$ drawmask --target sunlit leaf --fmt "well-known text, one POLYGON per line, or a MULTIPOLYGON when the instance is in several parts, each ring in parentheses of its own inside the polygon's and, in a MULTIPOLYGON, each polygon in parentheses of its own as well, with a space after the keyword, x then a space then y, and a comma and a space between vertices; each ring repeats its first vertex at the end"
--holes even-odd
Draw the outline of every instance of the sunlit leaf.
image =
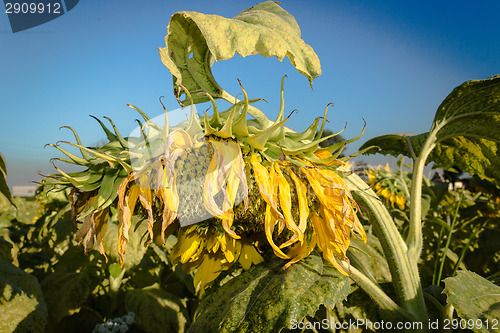
POLYGON ((7 173, 5 162, 2 154, 0 154, 0 193, 4 195, 9 201, 11 204, 15 206, 14 202, 13 202, 11 194, 6 181, 7 173))
POLYGON ((500 317, 500 287, 492 283, 473 272, 469 271, 459 271, 457 276, 444 279, 445 287, 444 292, 447 296, 447 302, 454 306, 459 317, 466 320, 473 320, 475 324, 470 327, 474 332, 497 332, 500 323, 498 321, 500 317), (496 328, 491 327, 496 323, 496 328), (482 325, 477 325, 480 321, 482 325), (489 323, 489 327, 485 326, 489 323))
MULTIPOLYGON (((468 173, 478 175, 480 178, 495 182, 500 187, 500 155, 499 151, 500 137, 500 75, 488 79, 467 81, 452 91, 439 107, 429 132, 418 135, 405 134, 387 135, 374 138, 365 143, 360 149, 374 145, 383 149, 380 153, 396 156, 400 154, 413 157, 406 141, 409 140, 416 156, 423 154, 429 154, 427 162, 435 161, 437 167, 447 169, 458 167, 468 173)), ((376 153, 374 149, 368 153, 376 153)))
MULTIPOLYGON (((145 239, 142 238, 147 231, 146 227, 147 223, 144 220, 137 229, 129 234, 129 241, 126 246, 126 252, 124 266, 125 268, 129 269, 139 264, 144 256, 147 249, 144 245, 145 239)), ((119 262, 119 257, 116 246, 118 239, 118 226, 114 223, 108 223, 106 233, 103 240, 103 246, 106 254, 111 262, 119 262)), ((140 218, 134 216, 132 219, 133 231, 137 223, 140 218)))
POLYGON ((260 54, 266 57, 277 57, 281 62, 286 56, 299 72, 307 77, 311 85, 313 80, 321 74, 319 59, 311 47, 301 39, 301 31, 294 17, 279 6, 276 2, 270 1, 253 6, 230 19, 215 15, 206 15, 201 13, 184 11, 174 14, 171 18, 168 28, 168 33, 165 38, 166 46, 159 49, 161 60, 174 76, 174 92, 176 96, 180 96, 182 89, 178 86, 182 84, 190 92, 195 103, 201 103, 209 100, 207 96, 199 93, 205 92, 211 94, 215 98, 221 97, 222 90, 213 77, 211 67, 215 61, 230 59, 237 53, 244 57, 249 55, 260 54))
POLYGON ((47 321, 47 308, 41 288, 36 278, 33 276, 16 267, 6 260, 0 259, 0 318, 0 332, 43 332, 47 321))
POLYGON ((125 304, 126 310, 135 313, 135 323, 145 332, 177 332, 182 333, 189 322, 189 316, 186 309, 178 298, 168 292, 161 289, 157 284, 146 288, 129 291, 126 296, 125 304))
POLYGON ((351 239, 351 244, 348 252, 348 256, 350 259, 350 263, 364 274, 371 277, 378 282, 387 282, 391 281, 391 274, 386 259, 384 258, 382 249, 380 243, 377 238, 370 234, 367 235, 368 242, 366 243, 358 239, 351 239))
POLYGON ((341 274, 329 264, 323 261, 321 257, 315 254, 311 255, 283 271, 284 260, 277 259, 257 265, 229 281, 203 300, 197 310, 195 321, 187 332, 278 332, 285 327, 289 327, 292 320, 299 322, 307 315, 313 315, 322 303, 329 308, 333 308, 336 303, 343 300, 350 290, 348 277, 341 274))

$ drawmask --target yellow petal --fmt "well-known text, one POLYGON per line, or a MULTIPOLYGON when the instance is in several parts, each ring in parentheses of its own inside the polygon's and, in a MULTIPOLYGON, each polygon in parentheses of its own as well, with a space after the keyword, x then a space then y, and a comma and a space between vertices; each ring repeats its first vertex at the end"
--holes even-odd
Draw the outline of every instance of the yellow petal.
POLYGON ((150 241, 154 240, 153 239, 153 230, 154 218, 152 208, 152 203, 153 205, 151 190, 146 188, 140 187, 139 188, 139 199, 142 205, 146 210, 148 214, 148 223, 147 227, 150 237, 150 241))
POLYGON ((206 241, 204 237, 198 234, 194 228, 189 228, 184 230, 179 234, 177 243, 172 250, 170 257, 174 265, 180 261, 182 263, 193 262, 199 259, 200 254, 202 253, 205 247, 205 243, 206 241))
POLYGON ((318 238, 318 244, 323 253, 323 257, 328 261, 344 275, 348 275, 342 267, 338 263, 335 258, 335 254, 341 254, 334 246, 332 242, 327 238, 324 226, 324 222, 318 214, 314 213, 312 217, 313 226, 318 238))
POLYGON ((274 183, 278 186, 279 190, 279 200, 281 209, 283 213, 285 219, 285 223, 288 229, 292 231, 295 234, 289 240, 280 245, 280 249, 286 247, 292 244, 297 241, 302 241, 303 237, 303 233, 295 223, 291 213, 291 194, 290 187, 286 179, 283 175, 280 168, 279 164, 275 163, 271 168, 271 170, 274 170, 274 183))
POLYGON ((214 197, 222 190, 222 186, 218 181, 218 174, 221 170, 218 169, 219 163, 219 159, 223 158, 219 154, 215 152, 212 157, 209 165, 209 169, 205 178, 204 185, 204 207, 211 215, 215 217, 224 215, 224 213, 219 207, 215 201, 214 197))
POLYGON ((117 246, 121 265, 123 265, 124 261, 125 247, 128 242, 129 238, 129 230, 131 226, 131 220, 140 191, 139 186, 134 182, 127 191, 126 188, 129 182, 133 181, 133 174, 131 173, 123 180, 119 187, 118 193, 119 197, 119 227, 118 242, 117 246))
POLYGON ((400 210, 404 210, 405 208, 406 199, 402 196, 397 196, 396 201, 397 205, 398 205, 400 210))
POLYGON ((224 270, 228 268, 229 266, 223 262, 218 254, 207 253, 207 254, 203 256, 201 264, 198 266, 195 274, 193 280, 196 291, 202 290, 209 286, 220 274, 224 270))
POLYGON ((271 207, 269 204, 266 206, 265 221, 265 229, 266 237, 274 252, 277 257, 284 259, 289 259, 289 257, 284 253, 281 250, 274 242, 273 238, 272 237, 274 229, 277 219, 276 215, 272 212, 271 207))
POLYGON ((107 264, 107 258, 104 251, 103 242, 104 236, 106 232, 107 227, 107 223, 109 216, 109 206, 104 209, 100 211, 96 214, 94 218, 96 237, 97 243, 97 247, 99 251, 104 256, 107 264))
POLYGON ((391 193, 389 200, 390 200, 391 206, 394 210, 394 204, 396 201, 396 195, 393 193, 391 193))
POLYGON ((168 147, 173 150, 176 149, 181 149, 188 148, 193 146, 193 142, 190 135, 185 131, 181 129, 177 129, 169 134, 168 136, 167 143, 167 147, 168 147))
POLYGON ((163 205, 162 216, 161 235, 160 235, 162 243, 165 243, 165 230, 173 223, 177 216, 178 207, 179 203, 179 199, 176 186, 175 177, 175 172, 172 168, 171 170, 168 165, 164 165, 159 168, 160 170, 161 177, 159 189, 157 191, 157 196, 160 198, 163 205))
POLYGON ((244 192, 245 208, 248 206, 248 186, 246 182, 246 177, 244 164, 238 144, 231 142, 221 142, 213 141, 209 143, 213 149, 213 154, 207 175, 205 179, 204 190, 204 205, 207 211, 217 218, 221 219, 225 231, 232 237, 236 239, 241 238, 231 228, 234 218, 233 207, 239 190, 244 192), (224 200, 222 210, 217 204, 214 198, 221 190, 224 194, 224 200))
POLYGON ((247 242, 243 242, 242 248, 241 251, 239 258, 239 263, 242 265, 243 269, 248 270, 251 266, 252 264, 256 265, 265 260, 262 257, 257 251, 254 246, 247 242))
POLYGON ((210 232, 208 233, 207 234, 207 239, 206 248, 208 252, 216 253, 218 250, 220 246, 220 242, 219 237, 214 234, 210 232))
POLYGON ((233 263, 240 256, 241 248, 241 241, 235 239, 230 237, 229 235, 225 234, 224 236, 226 239, 226 247, 224 251, 223 252, 226 259, 228 263, 233 263))
POLYGON ((260 164, 255 153, 252 152, 250 159, 251 164, 254 172, 255 179, 259 188, 260 193, 262 197, 270 207, 272 211, 280 220, 284 219, 283 215, 278 211, 277 205, 277 201, 273 194, 274 190, 273 191, 272 177, 264 166, 260 164))
POLYGON ((302 233, 304 233, 306 229, 307 225, 307 219, 309 215, 309 209, 307 199, 307 188, 305 184, 294 174, 292 170, 289 170, 288 172, 295 184, 297 195, 299 207, 299 228, 302 233))
POLYGON ((286 263, 283 268, 284 270, 288 268, 293 264, 297 262, 310 255, 316 246, 317 242, 317 237, 315 232, 313 232, 310 243, 307 242, 305 238, 302 243, 297 243, 293 245, 290 249, 287 254, 289 256, 293 259, 286 263))

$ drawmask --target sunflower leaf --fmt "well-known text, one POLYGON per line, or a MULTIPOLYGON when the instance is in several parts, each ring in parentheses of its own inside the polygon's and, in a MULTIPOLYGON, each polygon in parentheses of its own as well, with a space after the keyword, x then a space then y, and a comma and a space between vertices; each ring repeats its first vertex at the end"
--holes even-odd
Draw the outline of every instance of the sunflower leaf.
POLYGON ((279 332, 283 327, 288 327, 303 320, 306 315, 313 316, 321 304, 331 309, 348 295, 350 287, 348 277, 342 275, 333 267, 316 254, 311 255, 283 271, 284 260, 277 259, 257 265, 251 269, 234 278, 203 299, 197 310, 195 321, 187 332, 196 332, 200 331, 215 332, 279 332))
POLYGON ((0 331, 5 332, 18 332, 22 331, 27 332, 43 332, 47 321, 47 306, 40 285, 35 277, 25 272, 4 259, 0 259, 0 286, 2 293, 0 304, 0 314, 2 318, 0 322, 0 331))
MULTIPOLYGON (((379 136, 368 141, 359 149, 361 150, 369 146, 377 146, 382 149, 379 153, 397 156, 401 154, 414 158, 428 155, 427 163, 434 161, 437 167, 447 169, 458 167, 464 171, 493 182, 500 187, 500 156, 499 152, 500 138, 500 81, 500 74, 487 79, 467 81, 453 90, 438 108, 433 122, 430 131, 419 135, 401 134, 379 136)), ((367 153, 376 153, 374 149, 367 153)))
POLYGON ((447 302, 454 306, 459 317, 466 320, 480 321, 483 325, 474 325, 473 331, 477 332, 493 332, 493 327, 490 325, 498 325, 498 319, 500 316, 500 308, 499 304, 500 294, 500 287, 487 280, 471 271, 459 271, 457 276, 444 279, 445 287, 444 292, 447 296, 447 302), (489 327, 485 326, 489 323, 489 327))
POLYGON ((276 2, 268 1, 254 6, 240 13, 231 19, 215 15, 206 15, 201 13, 186 11, 178 12, 171 17, 168 28, 168 33, 165 38, 166 46, 159 48, 161 60, 173 75, 174 83, 174 93, 179 98, 182 92, 181 83, 191 93, 195 104, 208 101, 208 97, 200 92, 205 92, 216 98, 220 98, 223 91, 213 77, 211 67, 215 61, 231 59, 236 53, 244 57, 249 55, 260 54, 266 57, 276 57, 281 61, 287 56, 296 69, 307 77, 310 83, 321 74, 319 59, 311 47, 301 39, 301 31, 294 17, 279 6, 276 2))
POLYGON ((5 162, 3 157, 1 153, 0 155, 0 193, 4 195, 9 201, 11 204, 15 206, 15 203, 14 203, 8 186, 6 180, 7 174, 5 162))
POLYGON ((189 316, 187 311, 180 300, 174 295, 160 288, 159 284, 155 284, 145 288, 132 290, 127 293, 125 299, 125 306, 127 310, 136 314, 135 321, 138 326, 145 332, 184 332, 185 326, 189 325, 189 316))
POLYGON ((99 282, 99 278, 95 269, 88 267, 85 271, 79 272, 57 272, 49 275, 42 281, 41 285, 49 311, 48 331, 52 331, 57 324, 65 317, 69 316, 75 312, 78 312, 86 303, 92 292, 99 282))

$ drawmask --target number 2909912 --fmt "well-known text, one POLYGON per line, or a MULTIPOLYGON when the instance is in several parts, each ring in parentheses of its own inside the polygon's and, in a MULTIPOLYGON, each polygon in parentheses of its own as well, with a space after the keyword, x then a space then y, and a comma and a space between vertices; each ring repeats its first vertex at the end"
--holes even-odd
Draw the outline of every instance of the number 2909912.
POLYGON ((38 3, 30 2, 32 3, 22 2, 6 2, 5 5, 5 10, 6 14, 61 14, 63 10, 61 7, 61 3, 57 2, 51 3, 38 3))

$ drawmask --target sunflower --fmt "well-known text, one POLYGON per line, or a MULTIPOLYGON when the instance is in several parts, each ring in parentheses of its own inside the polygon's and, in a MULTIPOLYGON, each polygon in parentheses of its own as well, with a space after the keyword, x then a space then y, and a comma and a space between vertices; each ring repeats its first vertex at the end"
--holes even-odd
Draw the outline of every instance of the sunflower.
POLYGON ((409 188, 409 179, 404 171, 396 172, 391 171, 387 163, 383 169, 380 165, 376 168, 378 169, 370 168, 365 171, 368 177, 368 184, 376 190, 376 194, 384 198, 385 202, 391 206, 394 210, 396 204, 400 210, 404 210, 406 206, 406 199, 405 188, 409 188))
MULTIPOLYGON (((338 134, 322 137, 329 105, 326 109, 321 126, 318 118, 302 133, 295 132, 283 126, 292 114, 284 118, 283 81, 280 112, 275 122, 264 119, 246 119, 250 102, 243 86, 244 100, 234 104, 230 109, 219 113, 217 105, 210 95, 214 112, 212 116, 198 116, 192 107, 190 120, 170 129, 165 108, 165 126, 156 125, 138 108, 131 106, 142 115, 147 124, 141 124, 141 138, 123 138, 110 119, 114 134, 98 119, 111 142, 101 147, 89 148, 82 146, 77 134, 72 130, 78 143, 67 143, 80 149, 82 158, 73 155, 59 146, 54 145, 70 158, 64 161, 88 166, 86 172, 69 174, 62 171, 45 182, 47 186, 72 187, 71 199, 74 221, 81 224, 76 238, 85 243, 85 252, 89 251, 97 240, 97 249, 104 254, 102 239, 109 219, 110 207, 117 207, 119 228, 117 249, 123 265, 133 214, 141 214, 147 222, 148 242, 162 243, 172 234, 177 234, 177 242, 169 256, 174 264, 182 263, 185 272, 193 272, 197 290, 206 288, 224 271, 238 263, 245 269, 264 260, 266 247, 284 261, 284 269, 306 257, 318 247, 324 258, 344 274, 349 275, 338 261, 347 261, 346 254, 352 234, 366 241, 365 232, 357 216, 359 209, 343 179, 346 173, 338 170, 348 158, 337 158, 345 146, 345 141, 322 149, 318 144, 338 134)), ((187 98, 191 99, 189 92, 185 90, 187 98)))

